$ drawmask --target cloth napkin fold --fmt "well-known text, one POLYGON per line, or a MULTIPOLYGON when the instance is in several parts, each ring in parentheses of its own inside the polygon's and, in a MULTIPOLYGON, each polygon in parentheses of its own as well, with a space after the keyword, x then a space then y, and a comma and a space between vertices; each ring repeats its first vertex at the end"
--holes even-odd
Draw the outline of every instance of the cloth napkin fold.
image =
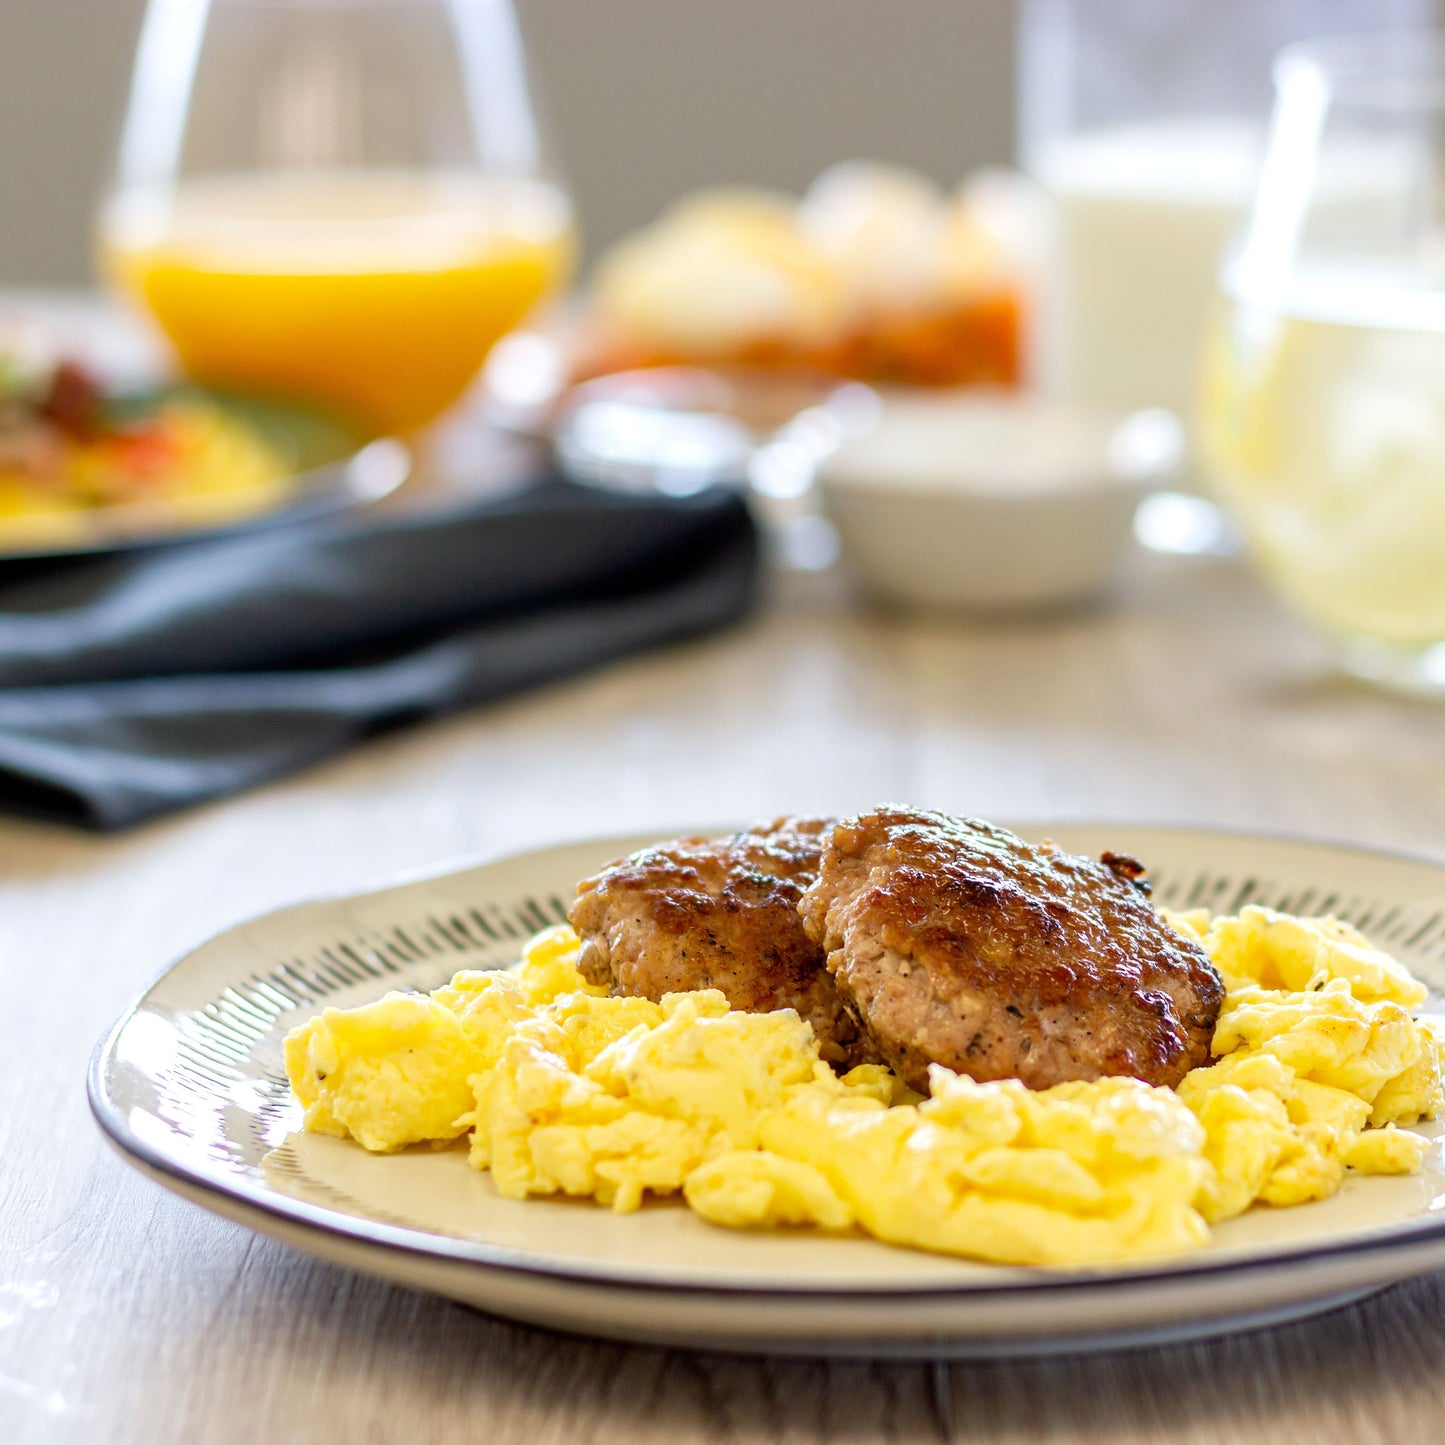
POLYGON ((742 498, 722 489, 679 500, 609 493, 549 477, 528 491, 439 513, 322 521, 184 546, 0 575, 0 807, 108 830, 250 786, 325 757, 378 728, 511 694, 652 646, 703 633, 743 616, 754 598, 758 571, 757 535, 742 498))

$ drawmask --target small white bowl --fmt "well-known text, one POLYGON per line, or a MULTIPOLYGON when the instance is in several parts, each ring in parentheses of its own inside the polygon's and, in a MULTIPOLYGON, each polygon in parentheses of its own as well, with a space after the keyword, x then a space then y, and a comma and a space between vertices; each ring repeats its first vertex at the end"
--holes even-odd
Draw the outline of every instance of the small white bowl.
POLYGON ((1091 600, 1106 590, 1132 546, 1132 519, 1141 495, 1177 474, 1185 452, 1181 426, 1171 412, 1152 410, 1123 416, 1032 398, 899 392, 881 393, 871 425, 841 444, 819 467, 818 480, 826 511, 838 530, 843 555, 873 597, 885 602, 929 609, 1004 610, 1059 606, 1091 600))

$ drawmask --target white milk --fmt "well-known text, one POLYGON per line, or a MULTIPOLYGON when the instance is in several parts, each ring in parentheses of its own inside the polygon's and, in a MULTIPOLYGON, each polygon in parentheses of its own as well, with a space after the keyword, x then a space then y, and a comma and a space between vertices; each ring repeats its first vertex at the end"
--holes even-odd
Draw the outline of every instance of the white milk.
POLYGON ((1187 421, 1192 416, 1200 347, 1223 247, 1238 225, 1251 198, 1260 130, 1246 121, 1198 118, 1105 129, 1051 140, 1034 158, 1032 170, 1053 202, 1056 231, 1041 357, 1042 383, 1067 399, 1114 408, 1167 406, 1187 421))

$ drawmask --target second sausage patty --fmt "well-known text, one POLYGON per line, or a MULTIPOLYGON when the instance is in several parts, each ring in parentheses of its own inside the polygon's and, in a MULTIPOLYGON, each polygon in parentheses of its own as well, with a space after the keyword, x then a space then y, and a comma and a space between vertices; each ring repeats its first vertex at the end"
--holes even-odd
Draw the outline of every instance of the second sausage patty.
POLYGON ((1106 853, 1099 863, 1025 840, 988 823, 925 811, 887 808, 839 823, 827 836, 818 877, 805 892, 800 909, 807 934, 826 950, 828 966, 887 1061, 912 1088, 927 1092, 927 1065, 934 1061, 981 1081, 1016 1077, 1030 1087, 1128 1074, 1156 1085, 1175 1085, 1189 1069, 1207 1062, 1224 986, 1205 953, 1158 918, 1138 881, 1143 870, 1135 861, 1106 853))

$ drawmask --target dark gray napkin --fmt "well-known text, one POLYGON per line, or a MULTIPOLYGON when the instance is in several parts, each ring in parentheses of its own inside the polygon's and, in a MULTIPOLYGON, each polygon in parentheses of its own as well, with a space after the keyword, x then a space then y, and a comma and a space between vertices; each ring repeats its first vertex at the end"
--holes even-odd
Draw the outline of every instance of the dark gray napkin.
POLYGON ((335 753, 365 734, 415 718, 497 698, 654 646, 721 626, 745 614, 755 594, 757 536, 743 500, 723 489, 680 500, 612 494, 551 478, 522 493, 437 514, 311 523, 187 546, 0 575, 0 807, 108 829, 249 786, 335 753))

